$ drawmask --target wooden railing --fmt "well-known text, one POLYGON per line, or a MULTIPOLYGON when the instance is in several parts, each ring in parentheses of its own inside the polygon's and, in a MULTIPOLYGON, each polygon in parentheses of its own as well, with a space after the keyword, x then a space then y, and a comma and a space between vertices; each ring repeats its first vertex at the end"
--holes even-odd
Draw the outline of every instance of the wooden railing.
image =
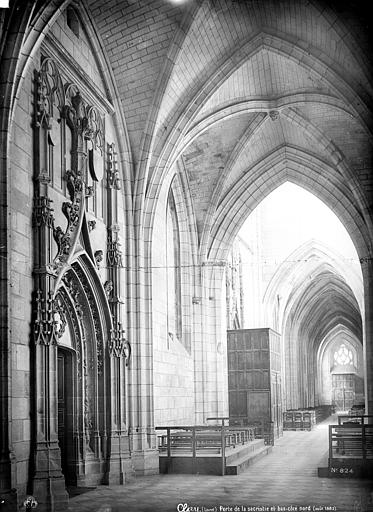
POLYGON ((156 427, 156 431, 163 431, 163 434, 158 434, 158 448, 161 454, 166 453, 168 458, 178 454, 188 452, 192 457, 194 466, 196 457, 201 454, 207 452, 219 454, 221 457, 222 476, 225 474, 225 456, 227 448, 233 448, 242 445, 247 444, 255 439, 255 429, 250 427, 234 427, 222 425, 214 426, 172 426, 156 427))
POLYGON ((222 417, 212 417, 206 418, 206 421, 221 421, 221 425, 228 425, 229 423, 230 418, 226 416, 222 417))
POLYGON ((338 418, 338 424, 340 425, 348 423, 351 424, 351 423, 364 424, 372 424, 373 426, 373 415, 339 415, 338 418))
MULTIPOLYGON (((319 423, 327 418, 335 412, 335 406, 328 404, 305 408, 295 409, 289 409, 283 413, 283 426, 284 430, 290 429, 294 429, 294 426, 289 425, 295 421, 294 413, 298 413, 298 414, 302 412, 307 413, 312 415, 310 420, 311 424, 311 429, 315 423, 319 423)), ((299 421, 303 421, 298 415, 298 422, 299 430, 303 428, 299 425, 299 421)), ((306 427, 307 431, 310 428, 306 427)))
POLYGON ((244 417, 230 417, 229 420, 231 426, 249 427, 254 429, 256 439, 264 439, 265 444, 273 446, 274 444, 274 422, 267 421, 263 420, 252 421, 251 419, 244 417))
POLYGON ((342 423, 338 425, 329 425, 329 465, 333 464, 333 460, 337 459, 338 460, 342 459, 346 462, 353 461, 351 460, 360 461, 373 460, 373 424, 346 423, 342 423))

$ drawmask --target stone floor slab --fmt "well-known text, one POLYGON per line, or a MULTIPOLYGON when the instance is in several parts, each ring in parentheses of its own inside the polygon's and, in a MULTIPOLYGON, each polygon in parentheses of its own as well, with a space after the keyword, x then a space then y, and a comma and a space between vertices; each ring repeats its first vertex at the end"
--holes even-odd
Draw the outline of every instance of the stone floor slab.
POLYGON ((70 499, 69 512, 188 512, 222 512, 373 512, 373 480, 318 478, 316 468, 324 463, 328 442, 328 420, 309 432, 288 431, 279 439, 271 453, 237 476, 171 475, 158 475, 139 478, 125 486, 102 486, 93 491, 70 499))

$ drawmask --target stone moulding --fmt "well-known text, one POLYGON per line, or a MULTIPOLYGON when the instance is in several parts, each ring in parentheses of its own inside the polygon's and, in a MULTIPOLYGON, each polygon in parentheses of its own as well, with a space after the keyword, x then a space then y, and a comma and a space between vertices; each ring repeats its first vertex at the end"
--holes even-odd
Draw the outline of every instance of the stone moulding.
POLYGON ((123 481, 124 459, 130 458, 126 419, 127 396, 125 374, 132 349, 125 336, 124 324, 121 319, 123 301, 120 295, 122 259, 119 237, 118 212, 120 182, 114 143, 110 145, 110 170, 107 162, 109 158, 104 137, 104 117, 96 107, 89 105, 76 84, 64 81, 56 64, 51 58, 44 58, 35 78, 34 143, 34 196, 33 219, 35 256, 34 275, 33 367, 37 377, 33 390, 37 403, 41 403, 34 429, 35 457, 32 485, 37 491, 40 481, 45 485, 49 477, 56 478, 64 489, 59 438, 60 433, 57 415, 53 414, 58 402, 56 380, 62 359, 71 361, 70 369, 74 393, 71 397, 70 429, 66 439, 76 455, 63 455, 65 463, 72 468, 74 482, 81 484, 88 482, 123 481), (87 219, 86 206, 92 196, 96 197, 97 183, 104 179, 104 168, 107 172, 104 182, 99 184, 107 195, 107 210, 103 216, 110 238, 102 249, 92 248, 89 234, 96 226, 98 219, 87 219), (44 460, 53 461, 55 471, 44 472, 44 460), (58 151, 65 166, 56 170, 55 161, 59 162, 58 151), (46 442, 55 448, 52 456, 46 448, 46 442), (111 441, 111 436, 118 431, 120 440, 111 441), (101 283, 105 275, 107 284, 101 283))

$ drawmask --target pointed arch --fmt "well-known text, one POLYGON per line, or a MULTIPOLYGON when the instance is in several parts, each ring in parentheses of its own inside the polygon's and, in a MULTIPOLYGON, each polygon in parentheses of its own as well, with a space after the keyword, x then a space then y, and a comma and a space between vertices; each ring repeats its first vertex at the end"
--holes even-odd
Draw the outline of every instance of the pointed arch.
POLYGON ((338 170, 317 156, 310 153, 303 149, 290 146, 286 144, 277 148, 271 153, 244 173, 218 205, 213 224, 211 228, 207 256, 211 260, 221 260, 225 259, 233 240, 247 217, 265 196, 287 181, 299 185, 313 194, 324 202, 339 218, 349 234, 360 258, 371 252, 369 242, 372 232, 371 223, 364 218, 363 205, 358 205, 351 197, 351 192, 338 170))
POLYGON ((352 267, 346 268, 346 263, 341 255, 334 250, 318 240, 313 239, 306 242, 290 254, 281 264, 278 268, 268 284, 263 297, 263 304, 264 310, 267 314, 268 325, 272 325, 271 316, 278 305, 278 296, 281 297, 278 313, 279 325, 274 327, 278 332, 282 332, 282 324, 286 307, 294 289, 299 289, 303 283, 321 273, 327 271, 341 276, 344 281, 349 284, 358 303, 362 317, 364 312, 362 275, 357 269, 352 267))
POLYGON ((317 352, 317 392, 320 399, 321 403, 332 403, 332 398, 331 394, 332 386, 332 378, 331 374, 332 370, 331 360, 334 356, 334 353, 340 346, 343 342, 353 353, 355 360, 355 367, 350 367, 351 372, 356 374, 360 380, 362 388, 362 377, 364 373, 364 361, 362 342, 349 328, 342 324, 338 324, 332 329, 328 333, 319 345, 317 352))
POLYGON ((286 378, 286 398, 287 406, 292 408, 314 405, 317 395, 317 351, 324 338, 338 325, 342 325, 358 339, 362 339, 363 333, 362 319, 357 302, 351 289, 340 275, 336 274, 334 269, 327 264, 321 264, 312 275, 312 280, 301 279, 293 286, 283 313, 282 331, 283 347, 283 362, 286 378))
POLYGON ((225 61, 219 65, 219 69, 213 74, 201 77, 202 86, 191 89, 188 97, 182 99, 168 120, 164 123, 168 128, 162 133, 157 133, 151 158, 146 160, 146 167, 139 167, 139 180, 142 184, 143 191, 147 190, 144 213, 137 209, 141 215, 151 210, 154 199, 158 194, 157 190, 166 173, 170 171, 171 165, 179 151, 187 132, 192 126, 202 106, 227 79, 235 71, 246 61, 263 48, 282 53, 285 57, 295 61, 306 69, 315 71, 324 78, 335 93, 336 98, 343 102, 347 111, 354 107, 363 125, 370 127, 370 118, 369 109, 358 95, 357 90, 364 98, 364 91, 356 84, 347 82, 341 70, 335 71, 331 69, 327 58, 311 47, 304 49, 301 42, 294 48, 294 42, 287 40, 284 34, 280 37, 264 30, 252 38, 233 52, 233 54, 227 55, 225 61))
POLYGON ((85 484, 86 472, 83 468, 94 461, 95 468, 90 468, 90 478, 100 484, 107 480, 108 440, 108 434, 110 430, 111 406, 110 394, 107 389, 109 376, 108 350, 112 321, 107 297, 93 263, 86 252, 82 250, 76 254, 70 266, 64 273, 55 292, 54 299, 57 304, 62 323, 70 326, 72 356, 71 385, 74 392, 69 399, 74 403, 70 404, 72 413, 71 428, 69 445, 75 446, 75 454, 68 455, 67 466, 69 470, 69 482, 75 485, 85 484))

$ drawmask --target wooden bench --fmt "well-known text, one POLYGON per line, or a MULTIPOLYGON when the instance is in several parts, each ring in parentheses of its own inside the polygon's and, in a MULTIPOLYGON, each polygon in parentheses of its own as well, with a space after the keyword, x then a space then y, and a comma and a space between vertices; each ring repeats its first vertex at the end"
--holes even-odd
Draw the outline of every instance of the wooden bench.
MULTIPOLYGON (((171 431, 171 427, 166 427, 168 434, 158 434, 158 447, 160 451, 177 450, 186 450, 184 449, 194 450, 221 449, 224 441, 224 447, 234 447, 241 444, 245 444, 255 439, 255 429, 248 427, 244 428, 234 427, 219 427, 214 428, 205 427, 186 427, 182 430, 177 430, 171 431)), ((157 428, 159 431, 161 428, 157 428)))
POLYGON ((304 410, 302 409, 291 411, 285 411, 283 414, 283 430, 306 430, 310 431, 315 426, 316 422, 316 411, 313 409, 304 410))

